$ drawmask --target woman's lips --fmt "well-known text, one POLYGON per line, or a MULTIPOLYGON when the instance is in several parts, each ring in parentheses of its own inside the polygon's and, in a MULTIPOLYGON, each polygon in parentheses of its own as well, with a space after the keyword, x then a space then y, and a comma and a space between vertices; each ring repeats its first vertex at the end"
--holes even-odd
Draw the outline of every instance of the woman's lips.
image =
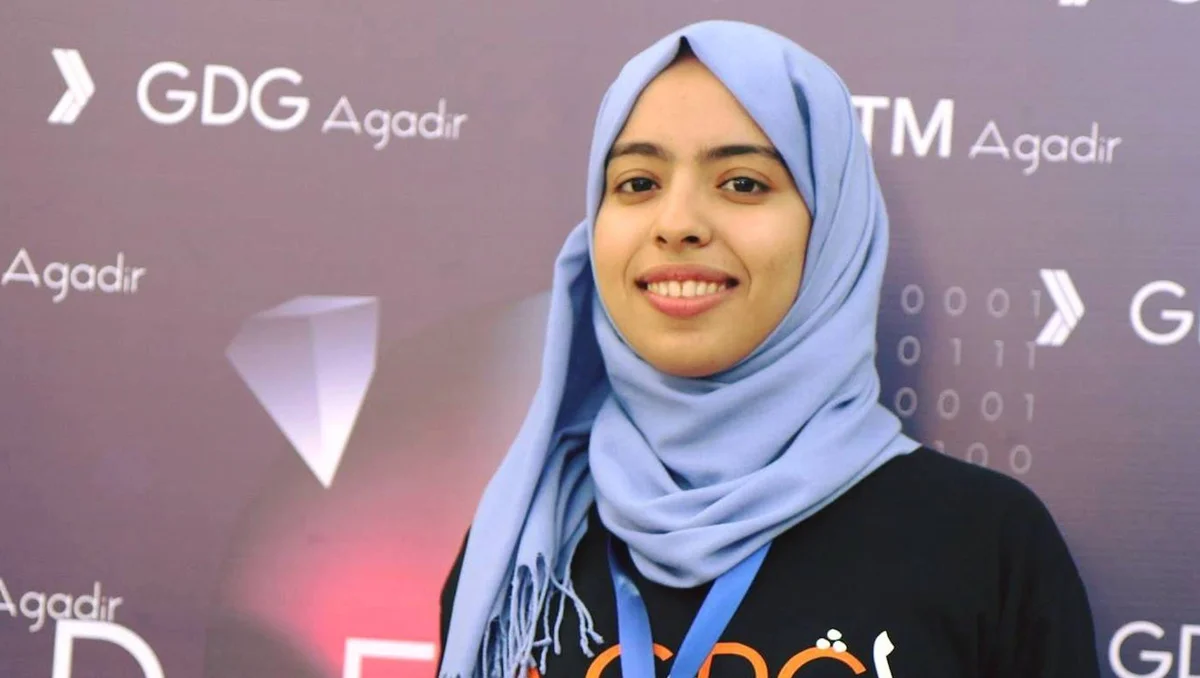
POLYGON ((640 287, 644 287, 650 283, 673 281, 681 282, 691 280, 700 282, 724 284, 728 286, 737 284, 736 278, 717 268, 695 264, 669 264, 657 266, 648 270, 637 278, 637 282, 640 287))
POLYGON ((665 315, 677 318, 686 318, 695 316, 711 310, 728 299, 732 291, 738 284, 738 280, 721 270, 711 267, 693 264, 677 264, 654 267, 638 278, 636 284, 652 306, 665 315))
POLYGON ((657 293, 648 289, 641 290, 651 305, 666 315, 678 318, 686 318, 695 316, 708 311, 726 301, 734 289, 730 287, 725 287, 716 292, 700 296, 686 297, 681 296, 677 297, 657 293))

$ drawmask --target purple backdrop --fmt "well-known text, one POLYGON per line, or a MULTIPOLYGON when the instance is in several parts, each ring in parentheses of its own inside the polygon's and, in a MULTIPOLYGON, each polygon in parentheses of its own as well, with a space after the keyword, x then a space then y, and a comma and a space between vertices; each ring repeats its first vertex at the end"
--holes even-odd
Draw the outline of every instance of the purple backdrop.
POLYGON ((1200 2, 1091 0, 870 2, 658 3, 404 3, 86 2, 10 0, 0 10, 0 375, 0 675, 17 678, 286 676, 338 678, 433 675, 438 590, 484 482, 515 431, 535 383, 551 260, 582 210, 586 147, 600 94, 625 59, 665 32, 696 19, 721 17, 763 22, 827 58, 854 90, 892 214, 894 240, 879 340, 885 402, 903 416, 909 432, 953 455, 1021 477, 1045 499, 1062 525, 1091 592, 1107 676, 1200 677, 1200 457, 1197 453, 1200 344, 1196 173, 1200 170, 1196 36, 1200 31, 1200 2))

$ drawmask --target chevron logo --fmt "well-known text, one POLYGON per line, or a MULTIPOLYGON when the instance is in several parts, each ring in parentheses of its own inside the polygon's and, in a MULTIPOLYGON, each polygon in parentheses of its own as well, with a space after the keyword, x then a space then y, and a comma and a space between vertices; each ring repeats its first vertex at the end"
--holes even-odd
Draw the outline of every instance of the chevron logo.
POLYGON ((78 50, 57 48, 52 50, 53 57, 67 86, 66 90, 47 119, 50 124, 70 125, 74 123, 94 93, 95 86, 78 50))
POLYGON ((1083 303, 1067 271, 1060 269, 1041 269, 1040 276, 1055 306, 1056 310, 1038 336, 1035 343, 1039 346, 1049 346, 1058 347, 1064 345, 1072 332, 1076 328, 1085 312, 1083 303))

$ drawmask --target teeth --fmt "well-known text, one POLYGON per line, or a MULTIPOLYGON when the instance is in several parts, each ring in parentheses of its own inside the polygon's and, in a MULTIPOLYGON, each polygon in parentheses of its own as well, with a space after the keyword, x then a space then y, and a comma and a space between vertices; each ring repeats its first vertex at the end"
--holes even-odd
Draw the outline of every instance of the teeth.
POLYGON ((646 288, 651 292, 658 295, 677 298, 690 298, 715 294, 726 289, 726 285, 722 283, 689 280, 685 281, 666 281, 649 283, 646 288))

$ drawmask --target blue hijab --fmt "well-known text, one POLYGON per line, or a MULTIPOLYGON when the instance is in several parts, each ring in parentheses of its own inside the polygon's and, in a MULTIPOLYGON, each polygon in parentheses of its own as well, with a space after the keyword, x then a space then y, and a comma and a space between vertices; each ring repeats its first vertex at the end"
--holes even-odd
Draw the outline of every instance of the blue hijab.
POLYGON ((601 102, 589 158, 586 218, 570 233, 556 261, 540 384, 519 433, 481 498, 467 543, 439 676, 443 678, 512 678, 544 664, 547 651, 559 652, 564 605, 573 604, 580 620, 579 641, 586 655, 600 638, 571 582, 571 559, 587 525, 588 508, 595 503, 605 527, 628 545, 635 565, 645 577, 669 587, 693 587, 712 580, 786 530, 820 510, 888 460, 918 447, 902 434, 898 420, 879 404, 879 380, 875 365, 876 322, 888 243, 888 220, 872 162, 845 84, 829 66, 791 41, 759 26, 710 20, 673 32, 628 62, 601 102), (780 152, 813 218, 801 287, 791 310, 763 343, 733 368, 706 378, 679 378, 662 373, 641 359, 620 336, 596 293, 591 254, 594 220, 603 194, 606 157, 642 89, 675 59, 684 40, 699 60, 729 89, 780 152))

